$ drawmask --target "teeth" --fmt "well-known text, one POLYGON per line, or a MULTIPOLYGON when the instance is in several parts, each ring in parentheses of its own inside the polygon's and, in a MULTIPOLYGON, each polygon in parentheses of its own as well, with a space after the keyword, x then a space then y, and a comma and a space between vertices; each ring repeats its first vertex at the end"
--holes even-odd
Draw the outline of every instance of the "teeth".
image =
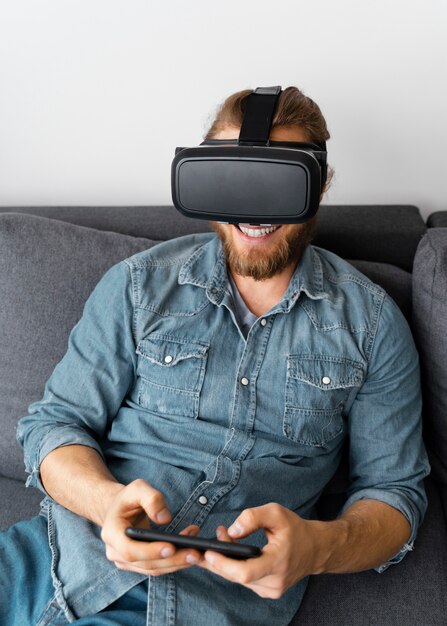
POLYGON ((239 227, 242 232, 247 235, 251 237, 260 237, 264 236, 273 232, 279 228, 279 226, 272 226, 268 228, 260 228, 254 229, 245 227, 239 224, 239 227))

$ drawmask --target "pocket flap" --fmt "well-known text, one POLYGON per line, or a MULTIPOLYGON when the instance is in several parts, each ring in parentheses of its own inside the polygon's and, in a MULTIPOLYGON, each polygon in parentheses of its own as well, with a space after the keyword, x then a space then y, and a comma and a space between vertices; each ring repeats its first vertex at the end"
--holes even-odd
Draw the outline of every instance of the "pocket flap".
POLYGON ((288 373, 290 377, 314 386, 322 390, 327 390, 357 386, 361 385, 363 378, 363 369, 362 364, 348 358, 326 355, 290 355, 288 358, 288 373))
POLYGON ((153 334, 139 342, 136 350, 137 354, 147 358, 152 362, 165 367, 171 367, 175 365, 180 361, 191 358, 205 357, 209 345, 197 341, 191 342, 167 336, 153 334))

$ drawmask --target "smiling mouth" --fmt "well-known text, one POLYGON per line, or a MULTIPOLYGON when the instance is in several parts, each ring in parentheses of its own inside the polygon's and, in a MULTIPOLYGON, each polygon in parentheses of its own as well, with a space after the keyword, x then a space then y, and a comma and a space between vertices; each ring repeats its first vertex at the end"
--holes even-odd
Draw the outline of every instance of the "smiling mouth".
POLYGON ((259 226, 255 226, 247 224, 236 224, 235 226, 246 236, 255 238, 259 238, 264 237, 273 233, 281 227, 281 225, 259 226))

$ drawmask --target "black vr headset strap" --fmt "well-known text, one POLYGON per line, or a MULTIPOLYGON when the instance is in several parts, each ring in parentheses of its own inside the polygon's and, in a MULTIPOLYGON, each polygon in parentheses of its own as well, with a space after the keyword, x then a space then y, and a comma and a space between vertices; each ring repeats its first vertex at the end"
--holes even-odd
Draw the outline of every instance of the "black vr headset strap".
POLYGON ((262 87, 258 88, 248 96, 245 111, 238 142, 239 145, 268 145, 270 132, 274 114, 278 99, 281 92, 281 86, 275 86, 273 87, 262 87))

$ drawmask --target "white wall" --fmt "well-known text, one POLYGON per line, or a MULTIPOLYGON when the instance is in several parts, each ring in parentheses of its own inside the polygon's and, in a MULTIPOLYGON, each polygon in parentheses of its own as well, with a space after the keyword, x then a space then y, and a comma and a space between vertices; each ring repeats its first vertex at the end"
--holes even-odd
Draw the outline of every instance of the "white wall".
POLYGON ((218 103, 235 90, 271 85, 296 85, 320 104, 332 136, 328 144, 330 162, 337 171, 327 203, 409 203, 419 205, 424 216, 435 210, 447 209, 445 189, 447 136, 447 3, 442 0, 321 0, 317 1, 267 0, 174 0, 0 0, 0 205, 96 205, 170 204, 170 165, 176 145, 195 145, 200 141, 218 103))

